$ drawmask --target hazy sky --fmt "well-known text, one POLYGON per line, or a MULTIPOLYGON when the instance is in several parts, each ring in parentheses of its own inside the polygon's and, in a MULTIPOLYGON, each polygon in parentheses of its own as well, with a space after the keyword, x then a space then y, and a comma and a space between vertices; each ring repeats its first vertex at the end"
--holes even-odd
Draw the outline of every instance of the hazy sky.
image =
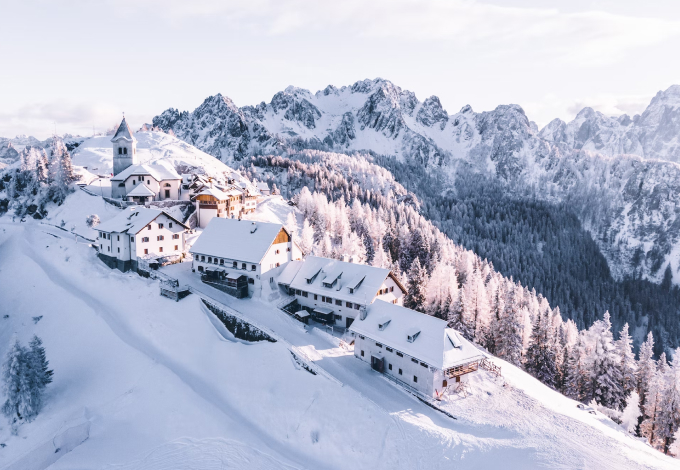
POLYGON ((144 0, 44 0, 0 0, 2 39, 0 43, 0 136, 31 134, 43 138, 54 131, 87 134, 114 125, 124 111, 135 129, 169 107, 192 110, 208 96, 219 92, 232 98, 238 106, 269 101, 274 93, 292 84, 315 92, 329 84, 344 86, 361 79, 382 77, 415 92, 420 101, 433 94, 439 96, 445 109, 452 114, 468 103, 477 111, 494 109, 498 104, 517 103, 541 126, 557 116, 568 121, 585 105, 609 114, 639 113, 656 92, 680 81, 680 2, 676 0, 646 2, 627 0, 485 0, 333 0, 144 0))

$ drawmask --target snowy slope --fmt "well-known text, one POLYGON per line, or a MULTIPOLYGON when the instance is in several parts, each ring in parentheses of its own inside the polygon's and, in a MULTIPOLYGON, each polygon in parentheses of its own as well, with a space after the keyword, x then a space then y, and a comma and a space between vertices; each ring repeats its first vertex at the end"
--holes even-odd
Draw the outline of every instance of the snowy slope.
MULTIPOLYGON (((177 169, 179 173, 199 172, 214 176, 219 176, 232 171, 228 166, 196 148, 170 135, 157 132, 137 132, 134 134, 137 141, 137 154, 140 164, 148 164, 156 162, 165 162, 177 169)), ((113 167, 113 152, 110 140, 112 136, 98 136, 87 139, 72 152, 73 161, 75 165, 85 167, 92 173, 102 175, 110 175, 113 167)))
MULTIPOLYGON (((256 299, 237 300, 202 284, 201 289, 299 347, 344 385, 299 369, 282 342, 247 344, 217 328, 195 294, 177 303, 159 296, 158 282, 106 268, 88 246, 60 230, 32 220, 19 224, 6 215, 0 221, 0 353, 4 357, 13 336, 25 342, 35 333, 42 337, 55 374, 45 408, 35 421, 21 426, 18 436, 11 436, 4 420, 0 425, 0 468, 30 468, 75 469, 294 468, 491 468, 503 462, 503 468, 678 468, 675 462, 627 435, 608 419, 578 410, 575 403, 546 388, 526 374, 500 361, 508 386, 482 372, 473 380, 471 396, 444 404, 455 421, 415 400, 322 335, 309 332, 271 305, 256 299), (53 441, 65 446, 55 457, 53 441), (77 429, 66 439, 64 432, 77 429)), ((278 198, 270 198, 257 212, 271 221, 287 217, 286 208, 278 198)), ((84 205, 83 214, 95 210, 98 198, 74 193, 63 206, 65 211, 84 205)), ((186 263, 167 267, 167 273, 197 282, 186 263)), ((69 224, 82 218, 75 213, 69 224)))
POLYGON ((556 119, 540 131, 519 105, 501 105, 492 111, 477 113, 468 105, 455 114, 448 114, 435 95, 420 102, 413 93, 382 79, 360 81, 340 88, 329 86, 317 93, 291 86, 273 96, 270 102, 239 108, 228 98, 219 94, 208 98, 192 112, 169 109, 153 119, 154 124, 230 164, 236 164, 253 153, 281 151, 289 145, 317 148, 321 147, 338 152, 366 150, 388 155, 454 179, 472 171, 500 179, 514 194, 558 201, 569 201, 582 223, 591 233, 605 255, 615 276, 620 278, 633 274, 659 282, 667 266, 671 266, 674 283, 680 283, 680 167, 676 162, 680 161, 680 86, 674 86, 656 96, 642 116, 611 118, 586 107, 570 124, 556 119))

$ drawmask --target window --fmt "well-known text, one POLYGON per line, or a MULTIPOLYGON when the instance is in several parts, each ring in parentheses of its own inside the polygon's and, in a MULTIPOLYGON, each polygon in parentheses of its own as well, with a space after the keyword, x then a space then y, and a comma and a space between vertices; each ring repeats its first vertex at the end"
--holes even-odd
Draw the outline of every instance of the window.
POLYGON ((308 297, 308 292, 304 291, 302 293, 303 298, 304 297, 308 297))
POLYGON ((220 265, 222 265, 223 267, 224 263, 224 259, 220 259, 220 265))
POLYGON ((297 290, 295 291, 296 295, 302 295, 302 291, 301 290, 297 290))
POLYGON ((158 226, 159 229, 163 229, 164 225, 161 223, 159 223, 158 226))
POLYGON ((359 335, 359 338, 363 340, 366 338, 362 335, 359 335))
POLYGON ((276 251, 275 249, 275 254, 279 254, 280 252, 281 251, 277 249, 276 251))
POLYGON ((390 288, 390 292, 393 292, 394 290, 394 286, 391 286, 390 288))
POLYGON ((421 366, 426 368, 428 367, 426 363, 420 362, 420 364, 421 366))
POLYGON ((339 306, 342 306, 342 301, 338 299, 336 299, 335 304, 339 306))
POLYGON ((147 226, 148 230, 151 230, 151 225, 150 224, 147 226))
POLYGON ((329 297, 327 297, 326 300, 326 302, 331 304, 333 303, 333 299, 329 297))
POLYGON ((100 248, 103 249, 103 244, 100 244, 100 248))
POLYGON ((117 237, 117 241, 120 241, 120 238, 118 234, 117 237))
POLYGON ((400 369, 402 368, 398 369, 398 374, 401 375, 402 375, 402 369, 400 369))
MULTIPOLYGON (((180 235, 178 234, 173 234, 172 238, 175 239, 179 239, 180 237, 180 235)), ((221 264, 223 264, 223 259, 222 262, 221 264)))
POLYGON ((120 249, 118 246, 117 251, 119 253, 120 253, 120 249))
POLYGON ((135 241, 134 237, 130 239, 130 242, 132 243, 136 242, 135 241))
POLYGON ((314 300, 318 300, 318 295, 316 294, 314 294, 314 300))
POLYGON ((359 310, 360 309, 360 305, 358 304, 354 304, 354 308, 355 310, 359 310))
POLYGON ((173 225, 172 222, 169 222, 168 225, 169 228, 172 228, 173 225))
MULTIPOLYGON (((125 187, 125 183, 122 182, 118 184, 118 187, 125 187)), ((134 185, 134 180, 133 183, 134 185)))
POLYGON ((290 247, 287 247, 286 251, 288 252, 292 251, 290 249, 290 247))
POLYGON ((205 262, 205 256, 201 256, 201 261, 204 262, 205 262))
POLYGON ((164 236, 163 235, 159 235, 158 237, 157 235, 157 241, 161 241, 164 240, 164 236))
POLYGON ((145 255, 148 254, 148 249, 144 249, 144 253, 145 255))
POLYGON ((276 264, 276 267, 279 267, 280 265, 280 264, 278 261, 276 264))
POLYGON ((386 350, 389 352, 393 352, 393 349, 389 347, 386 347, 386 350))
POLYGON ((212 257, 208 257, 207 261, 208 263, 212 263, 212 257))
POLYGON ((108 246, 107 249, 107 251, 111 252, 110 251, 110 246, 108 246))
POLYGON ((213 264, 217 265, 218 263, 218 258, 214 258, 213 260, 213 264))
POLYGON ((398 351, 397 350, 396 355, 399 357, 403 357, 403 353, 402 353, 398 351))
POLYGON ((348 308, 352 308, 352 303, 350 302, 346 302, 346 307, 348 308))
POLYGON ((175 251, 179 250, 178 249, 178 245, 175 245, 174 248, 175 251))
POLYGON ((247 269, 246 264, 247 263, 242 263, 242 269, 245 270, 247 269))
POLYGON ((233 268, 237 268, 238 266, 238 264, 235 260, 233 263, 233 268))
POLYGON ((418 362, 418 360, 414 358, 411 358, 411 361, 417 364, 418 362))
POLYGON ((164 187, 171 187, 170 183, 167 183, 167 181, 164 185, 164 187))
POLYGON ((133 179, 133 185, 136 185, 136 183, 133 179))
POLYGON ((413 379, 414 383, 417 383, 418 379, 417 376, 414 375, 413 379))
POLYGON ((381 348, 384 346, 380 343, 377 343, 376 341, 376 347, 381 348))
POLYGON ((361 356, 364 357, 364 352, 365 351, 361 350, 361 356))
POLYGON ((170 190, 167 190, 166 188, 165 193, 165 198, 170 198, 170 190))
POLYGON ((120 146, 118 149, 118 154, 121 155, 122 155, 122 149, 120 146))
POLYGON ((254 263, 251 267, 252 272, 253 271, 256 271, 256 266, 254 263))
POLYGON ((199 272, 203 272, 204 268, 203 270, 203 266, 198 266, 198 270, 199 272))
POLYGON ((142 240, 142 242, 149 242, 149 237, 143 237, 142 240))
POLYGON ((147 180, 147 184, 150 185, 150 180, 147 180))
POLYGON ((388 364, 388 369, 391 370, 392 370, 392 364, 388 364))
POLYGON ((252 278, 248 278, 248 283, 250 284, 254 284, 254 279, 252 278))
POLYGON ((128 151, 127 153, 127 148, 123 148, 123 154, 127 155, 128 151))
POLYGON ((342 316, 340 315, 336 315, 334 316, 336 321, 340 321, 342 320, 342 316))
POLYGON ((138 176, 138 181, 143 182, 143 176, 138 176))
POLYGON ((163 252, 163 247, 159 247, 159 252, 163 252))

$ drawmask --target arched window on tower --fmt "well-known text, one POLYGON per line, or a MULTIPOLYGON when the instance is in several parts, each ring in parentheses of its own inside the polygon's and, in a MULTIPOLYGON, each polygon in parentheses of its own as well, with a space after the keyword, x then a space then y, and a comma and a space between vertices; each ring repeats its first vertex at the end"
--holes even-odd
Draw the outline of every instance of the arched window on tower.
POLYGON ((127 148, 125 148, 124 147, 123 152, 126 156, 128 152, 127 153, 127 148))
POLYGON ((121 155, 122 153, 122 148, 119 147, 118 150, 118 154, 121 155))

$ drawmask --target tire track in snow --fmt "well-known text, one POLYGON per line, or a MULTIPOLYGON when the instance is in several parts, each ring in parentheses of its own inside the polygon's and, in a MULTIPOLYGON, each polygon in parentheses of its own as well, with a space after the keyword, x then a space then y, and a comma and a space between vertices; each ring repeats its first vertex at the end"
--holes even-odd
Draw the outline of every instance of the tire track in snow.
MULTIPOLYGON (((316 469, 329 468, 328 463, 316 461, 311 457, 296 452, 270 436, 265 429, 261 428, 229 403, 209 383, 149 344, 142 338, 117 318, 117 314, 107 305, 88 293, 66 276, 45 257, 38 254, 28 242, 26 236, 20 240, 22 253, 36 263, 50 280, 55 284, 82 301, 104 320, 113 333, 124 343, 165 368, 177 377, 206 402, 214 406, 228 419, 234 423, 235 428, 242 427, 253 441, 258 442, 278 455, 287 459, 299 468, 305 468, 304 462, 316 469)), ((10 243, 16 243, 18 233, 10 236, 10 243)), ((26 226, 23 231, 27 233, 30 226, 26 226)), ((281 466, 289 466, 282 462, 281 466)))

